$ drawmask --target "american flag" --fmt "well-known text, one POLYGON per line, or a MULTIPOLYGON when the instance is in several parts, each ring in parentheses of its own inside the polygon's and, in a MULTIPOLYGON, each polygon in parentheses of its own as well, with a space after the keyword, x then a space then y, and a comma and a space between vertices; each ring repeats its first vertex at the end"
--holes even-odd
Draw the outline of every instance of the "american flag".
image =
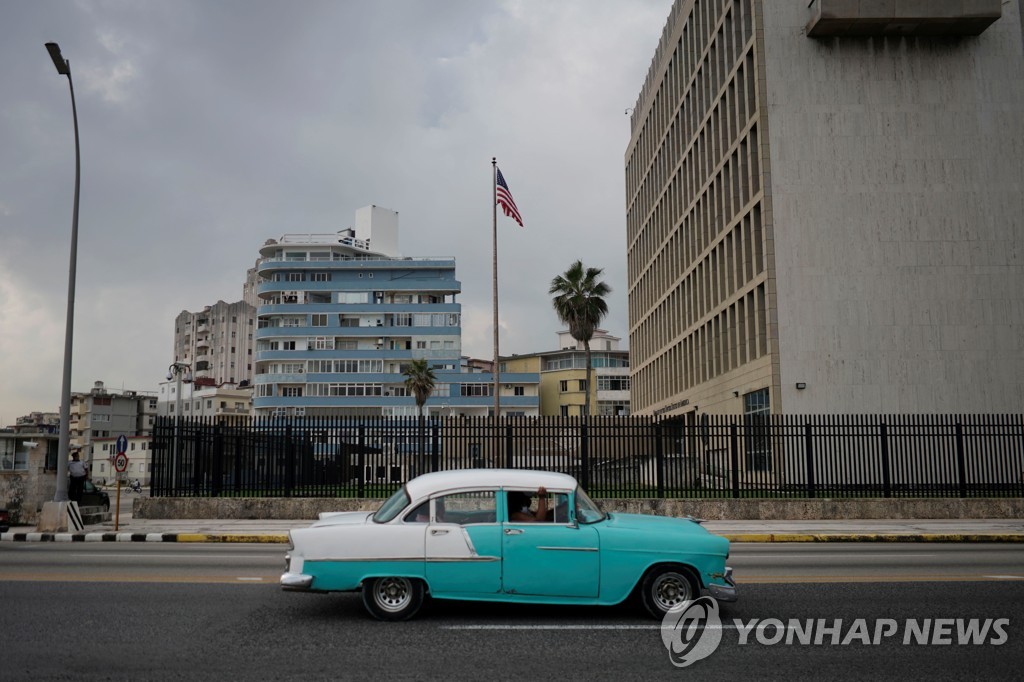
POLYGON ((497 200, 497 204, 503 208, 505 215, 513 218, 522 228, 523 222, 507 184, 504 179, 500 170, 496 168, 496 179, 497 185, 496 190, 497 200))

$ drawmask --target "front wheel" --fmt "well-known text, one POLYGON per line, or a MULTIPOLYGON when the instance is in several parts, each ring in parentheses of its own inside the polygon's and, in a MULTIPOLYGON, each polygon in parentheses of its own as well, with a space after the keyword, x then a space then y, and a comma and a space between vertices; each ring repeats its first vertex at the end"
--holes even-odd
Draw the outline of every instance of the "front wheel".
POLYGON ((699 591, 693 578, 685 569, 674 567, 663 567, 651 570, 645 577, 641 586, 641 599, 645 608, 654 618, 663 619, 668 611, 700 596, 699 591))
POLYGON ((370 614, 379 620, 388 621, 399 621, 411 619, 420 609, 424 601, 425 593, 423 583, 416 579, 392 576, 370 579, 364 582, 362 592, 364 605, 370 614))

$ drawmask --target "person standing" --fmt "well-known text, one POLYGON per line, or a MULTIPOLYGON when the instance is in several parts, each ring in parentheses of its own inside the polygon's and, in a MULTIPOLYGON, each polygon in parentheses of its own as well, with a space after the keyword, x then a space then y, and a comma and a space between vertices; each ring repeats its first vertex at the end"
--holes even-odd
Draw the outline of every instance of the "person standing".
POLYGON ((69 499, 80 504, 84 488, 84 483, 88 476, 88 469, 85 463, 81 461, 79 452, 75 451, 72 455, 72 459, 68 464, 68 471, 70 476, 68 493, 69 499))

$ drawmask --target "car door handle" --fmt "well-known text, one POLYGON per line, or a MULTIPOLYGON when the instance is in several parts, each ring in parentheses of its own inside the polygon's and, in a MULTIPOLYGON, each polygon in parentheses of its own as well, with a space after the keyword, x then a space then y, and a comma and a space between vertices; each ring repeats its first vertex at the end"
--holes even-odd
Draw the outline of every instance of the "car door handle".
POLYGON ((430 533, 432 534, 430 535, 441 535, 448 534, 450 530, 446 529, 431 529, 430 533))
POLYGON ((512 528, 506 528, 503 532, 507 535, 520 535, 524 532, 522 529, 512 528))

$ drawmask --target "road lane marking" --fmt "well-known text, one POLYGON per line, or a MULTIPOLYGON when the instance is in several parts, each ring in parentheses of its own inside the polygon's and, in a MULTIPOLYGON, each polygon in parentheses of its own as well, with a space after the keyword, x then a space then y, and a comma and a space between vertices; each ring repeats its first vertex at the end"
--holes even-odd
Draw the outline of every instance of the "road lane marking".
MULTIPOLYGON (((656 624, 642 625, 630 625, 626 624, 616 625, 583 624, 579 625, 546 625, 542 624, 532 625, 461 625, 439 626, 444 630, 493 630, 497 631, 512 630, 657 630, 662 627, 656 624)), ((720 629, 725 629, 733 626, 720 626, 720 629)))
POLYGON ((115 575, 84 577, 79 574, 61 573, 46 574, 32 573, 14 573, 8 574, 0 573, 0 582, 63 582, 86 583, 138 583, 219 584, 276 585, 280 575, 268 576, 260 578, 252 577, 242 578, 235 576, 190 576, 186 577, 164 576, 115 575))
POLYGON ((72 553, 68 556, 87 558, 98 558, 119 559, 123 558, 142 559, 177 559, 189 561, 194 561, 198 559, 215 559, 219 560, 230 559, 260 560, 280 562, 280 556, 263 554, 259 555, 213 554, 189 554, 183 555, 179 553, 110 553, 102 552, 100 553, 72 553))
POLYGON ((983 577, 990 579, 995 580, 1024 580, 1024 576, 1014 575, 987 575, 983 577))
POLYGON ((912 553, 902 553, 898 554, 890 553, 859 553, 811 554, 807 555, 785 554, 754 554, 746 555, 737 553, 730 556, 731 559, 746 558, 752 559, 775 558, 788 559, 798 561, 807 561, 811 559, 824 558, 868 558, 875 559, 879 558, 932 557, 940 556, 936 554, 912 553))

